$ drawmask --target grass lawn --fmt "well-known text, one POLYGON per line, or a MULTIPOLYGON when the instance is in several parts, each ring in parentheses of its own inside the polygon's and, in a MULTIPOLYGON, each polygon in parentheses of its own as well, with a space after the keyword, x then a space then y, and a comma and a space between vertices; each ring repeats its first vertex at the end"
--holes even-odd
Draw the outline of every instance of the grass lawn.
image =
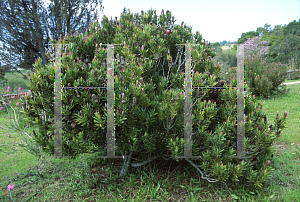
MULTIPOLYGON (((270 166, 276 169, 272 179, 265 185, 265 189, 257 190, 257 193, 251 193, 241 186, 232 188, 226 184, 209 183, 201 179, 199 184, 199 174, 191 165, 184 166, 181 162, 165 162, 158 159, 140 168, 132 168, 129 178, 125 181, 117 179, 121 166, 121 159, 97 159, 94 154, 88 154, 80 155, 74 162, 66 159, 45 159, 44 179, 35 175, 26 175, 27 173, 36 174, 37 158, 25 151, 18 143, 24 143, 22 137, 18 131, 0 129, 0 164, 1 168, 0 177, 0 201, 11 201, 7 185, 15 184, 12 194, 14 201, 25 201, 33 196, 32 201, 235 201, 234 195, 238 196, 240 201, 296 201, 300 199, 300 128, 299 124, 300 116, 300 84, 287 85, 291 90, 286 96, 268 100, 256 99, 263 103, 263 109, 267 114, 268 122, 272 124, 278 110, 282 117, 284 112, 288 111, 286 129, 283 130, 282 138, 275 144, 276 152, 270 166)), ((4 109, 0 113, 0 125, 6 128, 5 124, 9 125, 11 130, 10 122, 4 109)), ((10 81, 16 80, 13 76, 7 75, 10 81)), ((32 135, 32 128, 25 130, 32 135)), ((16 106, 17 99, 10 104, 16 106)), ((106 152, 97 154, 105 156, 106 152)), ((22 81, 23 85, 28 81, 22 81)), ((12 115, 13 110, 9 109, 12 115)))

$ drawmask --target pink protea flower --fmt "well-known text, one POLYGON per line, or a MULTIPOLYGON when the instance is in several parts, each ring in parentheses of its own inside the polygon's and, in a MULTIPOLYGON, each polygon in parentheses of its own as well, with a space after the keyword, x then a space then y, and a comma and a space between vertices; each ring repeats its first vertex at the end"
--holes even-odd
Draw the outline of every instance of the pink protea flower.
POLYGON ((22 93, 21 91, 21 95, 24 95, 23 91, 22 93))
POLYGON ((21 88, 20 86, 18 89, 18 90, 20 93, 22 89, 21 88))
POLYGON ((0 107, 0 112, 3 108, 4 107, 0 107))
POLYGON ((18 106, 21 104, 18 102, 15 104, 18 106))
POLYGON ((16 97, 14 96, 10 97, 13 99, 16 97))

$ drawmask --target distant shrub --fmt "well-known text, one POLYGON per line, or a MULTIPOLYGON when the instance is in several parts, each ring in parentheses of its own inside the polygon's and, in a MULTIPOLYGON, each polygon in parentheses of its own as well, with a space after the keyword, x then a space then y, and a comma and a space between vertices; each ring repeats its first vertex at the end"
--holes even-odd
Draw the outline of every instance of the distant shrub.
MULTIPOLYGON (((278 94, 279 87, 285 80, 287 76, 287 66, 283 65, 279 63, 270 63, 262 62, 260 56, 254 56, 250 59, 245 59, 245 77, 244 79, 247 85, 247 92, 251 91, 253 95, 260 96, 266 98, 273 95, 278 94)), ((224 77, 230 81, 230 85, 234 86, 238 84, 235 77, 237 72, 237 67, 232 67, 224 77)))

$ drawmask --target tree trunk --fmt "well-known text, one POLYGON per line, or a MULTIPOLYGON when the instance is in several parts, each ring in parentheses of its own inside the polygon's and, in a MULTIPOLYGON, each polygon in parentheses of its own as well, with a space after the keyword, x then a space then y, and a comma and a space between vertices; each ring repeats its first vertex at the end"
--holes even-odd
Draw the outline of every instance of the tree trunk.
POLYGON ((124 178, 124 176, 125 178, 130 170, 131 160, 132 154, 132 150, 128 156, 126 151, 124 156, 122 152, 123 158, 123 163, 120 173, 120 177, 124 178))

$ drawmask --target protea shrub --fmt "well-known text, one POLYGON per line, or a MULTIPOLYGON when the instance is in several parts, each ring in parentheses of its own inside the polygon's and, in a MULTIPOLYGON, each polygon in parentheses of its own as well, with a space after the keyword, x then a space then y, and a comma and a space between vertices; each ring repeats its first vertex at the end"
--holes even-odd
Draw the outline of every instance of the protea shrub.
MULTIPOLYGON (((290 90, 285 88, 285 86, 281 86, 284 82, 287 76, 286 74, 287 66, 279 63, 267 63, 261 61, 261 56, 256 55, 249 59, 245 59, 245 77, 244 79, 247 85, 247 92, 251 91, 251 93, 264 98, 268 98, 275 95, 283 95, 285 94, 290 90)), ((226 76, 226 80, 227 79, 235 85, 237 83, 233 81, 232 76, 236 74, 236 67, 234 67, 229 70, 226 76)))
MULTIPOLYGON (((184 92, 185 62, 184 47, 175 44, 195 43, 200 45, 191 46, 192 87, 220 86, 220 66, 213 63, 212 58, 216 55, 205 42, 200 34, 193 35, 189 26, 175 24, 171 12, 155 16, 154 11, 150 10, 142 15, 123 12, 119 20, 110 20, 105 16, 100 24, 96 22, 92 23, 85 34, 81 33, 55 41, 50 43, 71 44, 62 52, 69 53, 62 56, 62 86, 97 86, 106 87, 107 74, 114 72, 115 108, 115 134, 116 156, 123 156, 120 176, 124 177, 130 172, 130 168, 145 165, 157 158, 159 162, 172 161, 180 161, 191 165, 200 173, 202 178, 211 182, 229 182, 246 181, 247 185, 254 187, 259 186, 270 178, 273 169, 269 168, 267 175, 263 175, 265 170, 265 163, 271 158, 272 150, 272 145, 280 135, 286 119, 280 118, 275 120, 275 126, 271 128, 267 139, 267 133, 271 123, 265 122, 258 124, 258 119, 264 117, 261 104, 257 103, 251 93, 245 97, 245 114, 247 118, 245 125, 245 144, 246 154, 254 158, 237 159, 228 157, 236 155, 236 141, 237 135, 236 128, 237 102, 236 89, 194 89, 192 95, 192 155, 201 158, 175 158, 184 155, 184 112, 185 98, 184 92), (107 48, 106 44, 114 44, 114 71, 107 72, 107 48)), ((71 156, 75 158, 78 154, 86 152, 90 153, 105 149, 106 141, 107 115, 111 109, 107 109, 107 91, 102 89, 64 89, 62 95, 62 117, 63 129, 62 137, 63 141, 62 150, 63 156, 71 156)), ((54 128, 52 120, 54 116, 54 62, 50 62, 48 66, 42 66, 41 58, 34 65, 36 71, 30 78, 31 91, 33 95, 23 99, 26 116, 33 122, 35 118, 39 119, 39 131, 35 131, 34 141, 48 154, 54 155, 54 128), (39 113, 43 110, 50 116, 50 120, 44 121, 40 120, 39 113)))

